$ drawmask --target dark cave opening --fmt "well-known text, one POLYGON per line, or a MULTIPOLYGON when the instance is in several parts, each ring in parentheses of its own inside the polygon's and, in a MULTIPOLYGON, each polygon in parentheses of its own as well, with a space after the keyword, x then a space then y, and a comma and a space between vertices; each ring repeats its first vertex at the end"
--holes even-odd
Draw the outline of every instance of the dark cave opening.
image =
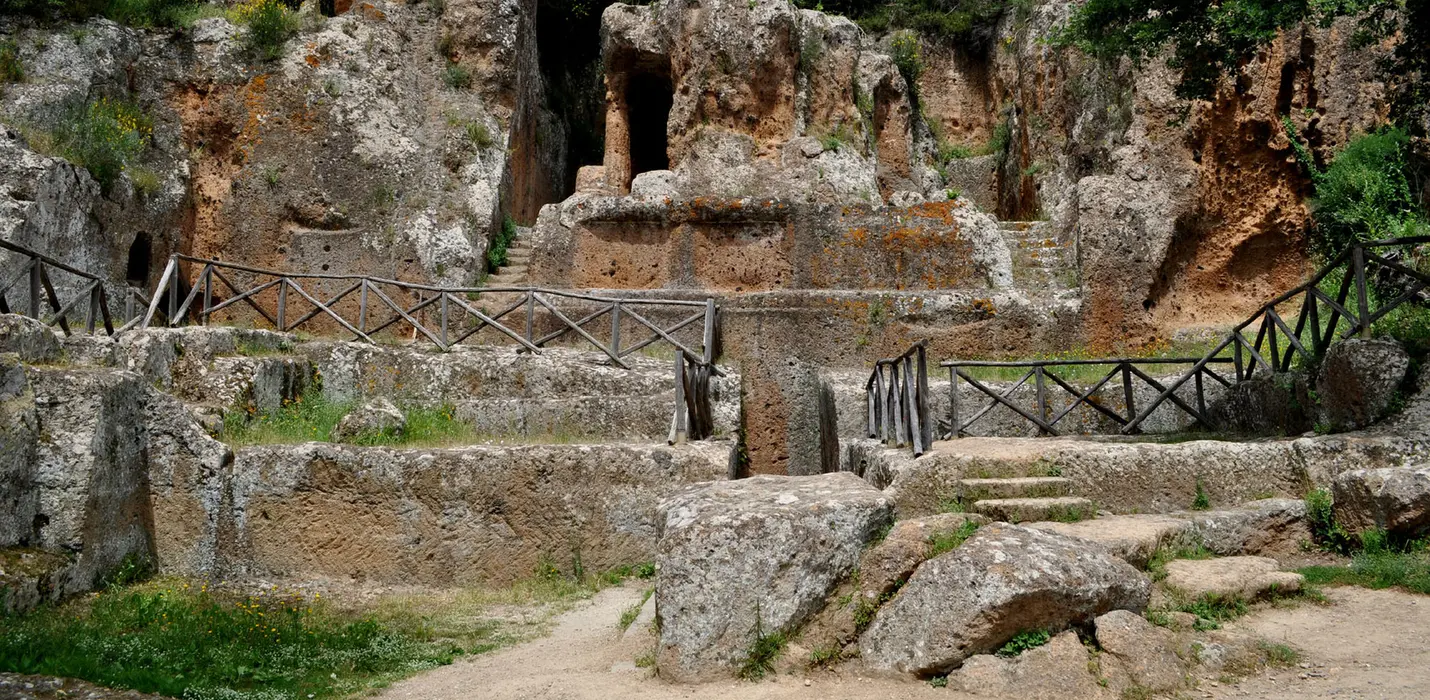
POLYGON ((144 232, 139 232, 136 236, 128 251, 126 265, 125 279, 131 286, 147 287, 151 268, 152 252, 152 245, 149 235, 144 232))
POLYGON ((628 113, 631 177, 654 170, 669 169, 667 130, 669 114, 673 104, 673 89, 669 78, 652 73, 642 72, 631 75, 627 85, 625 98, 628 113))

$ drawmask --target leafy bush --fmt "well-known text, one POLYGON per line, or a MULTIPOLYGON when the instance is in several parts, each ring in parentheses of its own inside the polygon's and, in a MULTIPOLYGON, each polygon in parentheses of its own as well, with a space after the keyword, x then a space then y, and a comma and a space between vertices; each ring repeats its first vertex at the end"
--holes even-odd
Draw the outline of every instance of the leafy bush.
POLYGON ((1019 632, 997 651, 997 655, 1005 657, 1012 657, 1034 648, 1047 644, 1052 637, 1047 630, 1025 630, 1019 632))
POLYGON ((894 37, 891 44, 892 58, 900 73, 905 79, 911 94, 916 95, 917 91, 917 82, 924 68, 921 54, 919 38, 917 34, 905 30, 894 37))
POLYGON ((458 649, 394 631, 372 619, 352 619, 330 611, 315 597, 294 590, 254 596, 226 596, 195 585, 173 582, 166 586, 142 586, 103 593, 63 608, 45 608, 22 617, 0 618, 0 671, 83 678, 103 685, 187 698, 344 697, 376 683, 451 662, 458 649))
POLYGON ((183 25, 185 16, 198 4, 193 0, 108 0, 104 13, 108 18, 124 24, 137 27, 173 27, 183 25))
POLYGON ((1323 171, 1312 171, 1315 185, 1314 241, 1318 251, 1327 256, 1337 254, 1355 242, 1415 234, 1415 229, 1426 226, 1425 215, 1418 200, 1418 189, 1410 160, 1410 137, 1402 128, 1388 127, 1361 136, 1351 141, 1323 171))
POLYGON ((152 121, 136 106, 123 101, 101 98, 90 102, 70 108, 57 126, 52 136, 55 151, 75 164, 86 168, 107 191, 129 165, 144 151, 152 134, 152 121))
POLYGON ((1008 11, 1025 11, 1032 4, 1027 0, 795 0, 798 6, 808 9, 821 9, 827 12, 845 15, 856 21, 865 31, 877 34, 895 28, 915 30, 933 38, 943 38, 955 41, 964 49, 980 54, 988 49, 998 22, 1008 11))
POLYGON ((489 270, 493 272, 507 264, 508 260, 507 252, 510 245, 515 239, 517 234, 515 221, 509 216, 505 216, 501 226, 494 236, 486 253, 486 258, 489 270))
POLYGON ((0 83, 11 83, 23 81, 25 76, 18 45, 10 40, 0 41, 0 83))
POLYGON ((443 74, 443 80, 448 87, 455 89, 462 89, 469 88, 472 83, 472 77, 470 71, 458 63, 453 62, 448 64, 443 74))
POLYGON ((231 15, 236 22, 246 25, 249 30, 246 39, 248 49, 263 60, 271 60, 281 55, 283 46, 288 39, 297 29, 298 20, 296 14, 281 0, 248 0, 234 8, 231 15))

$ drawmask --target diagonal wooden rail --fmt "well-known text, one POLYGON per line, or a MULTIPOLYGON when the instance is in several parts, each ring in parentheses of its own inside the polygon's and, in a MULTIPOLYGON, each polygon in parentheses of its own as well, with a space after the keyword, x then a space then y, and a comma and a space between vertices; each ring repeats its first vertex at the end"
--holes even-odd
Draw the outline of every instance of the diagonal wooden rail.
POLYGON ((1373 324, 1404 304, 1421 302, 1430 286, 1430 276, 1404 263, 1404 254, 1430 243, 1430 235, 1371 241, 1352 246, 1299 285, 1263 305, 1202 357, 1006 361, 949 360, 940 364, 949 369, 950 405, 947 421, 936 419, 927 409, 925 342, 920 342, 899 357, 877 361, 866 387, 869 419, 868 434, 895 446, 909 444, 917 456, 927 449, 934 433, 943 438, 957 438, 996 407, 1004 406, 1046 435, 1059 435, 1059 422, 1084 405, 1115 421, 1123 434, 1135 434, 1159 407, 1170 402, 1200 425, 1211 426, 1205 394, 1208 379, 1227 387, 1256 376, 1289 371, 1298 358, 1313 365, 1336 339, 1368 334, 1373 324), (1002 391, 989 387, 966 371, 978 367, 1024 368, 1021 378, 1002 391), (1080 390, 1057 373, 1073 366, 1101 366, 1110 368, 1097 382, 1080 390), (1099 390, 1119 379, 1123 396, 1122 411, 1097 400, 1099 390), (967 420, 958 386, 960 380, 989 400, 973 409, 967 420), (1190 365, 1165 384, 1152 376, 1152 367, 1190 365), (1036 398, 1032 410, 1011 398, 1031 380, 1036 398), (1050 409, 1049 390, 1071 394, 1072 400, 1055 413, 1050 409), (1144 405, 1137 406, 1136 388, 1149 386, 1157 395, 1144 405), (1213 366, 1231 370, 1226 377, 1213 366), (1281 315, 1289 307, 1294 314, 1281 315))
MULTIPOLYGON (((0 238, 0 248, 18 255, 21 261, 16 267, 0 272, 0 313, 16 313, 34 318, 50 326, 58 326, 65 336, 79 330, 93 335, 100 326, 108 336, 117 333, 111 313, 109 291, 104 278, 68 265, 44 254, 0 238), (79 290, 62 302, 52 276, 64 275, 77 281, 72 286, 79 290), (10 294, 24 300, 17 306, 11 307, 10 294), (71 328, 71 319, 79 325, 79 329, 71 328)), ((148 306, 150 300, 137 289, 127 288, 124 293, 126 318, 133 317, 136 297, 148 306)))
POLYGON ((176 254, 169 259, 145 313, 118 329, 148 328, 161 316, 163 325, 208 324, 215 314, 242 306, 284 333, 325 320, 362 342, 373 343, 375 335, 405 328, 445 352, 488 329, 527 352, 538 353, 547 345, 571 336, 603 353, 616 367, 629 368, 626 358, 654 344, 665 343, 674 353, 676 399, 668 440, 672 443, 708 438, 714 431, 710 378, 723 375, 716 366, 719 309, 712 297, 702 301, 605 297, 576 291, 525 287, 446 287, 365 276, 321 273, 291 273, 176 254), (481 309, 478 296, 497 301, 496 309, 481 309), (198 271, 190 285, 185 279, 185 269, 198 271), (318 290, 324 285, 338 290, 328 295, 318 290))

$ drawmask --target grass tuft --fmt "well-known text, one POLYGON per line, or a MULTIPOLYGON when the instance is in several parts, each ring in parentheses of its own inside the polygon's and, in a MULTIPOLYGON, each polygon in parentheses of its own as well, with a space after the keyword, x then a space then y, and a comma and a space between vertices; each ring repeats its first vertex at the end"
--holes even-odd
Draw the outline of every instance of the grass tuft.
POLYGON ((929 538, 928 547, 926 558, 931 559, 953 550, 960 546, 979 529, 979 523, 967 519, 957 530, 939 535, 935 535, 929 538))

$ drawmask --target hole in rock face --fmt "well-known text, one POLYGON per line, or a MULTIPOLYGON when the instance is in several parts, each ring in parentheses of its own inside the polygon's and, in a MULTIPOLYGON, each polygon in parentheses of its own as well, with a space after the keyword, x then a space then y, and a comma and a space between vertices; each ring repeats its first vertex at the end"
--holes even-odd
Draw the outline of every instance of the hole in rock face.
POLYGON ((626 91, 626 98, 629 117, 629 129, 631 168, 631 178, 641 173, 669 168, 667 132, 667 122, 673 102, 673 88, 668 78, 648 73, 636 73, 631 76, 626 91))
POLYGON ((130 247, 127 255, 125 279, 133 286, 146 286, 149 277, 152 252, 152 245, 149 235, 144 232, 139 232, 130 247))

